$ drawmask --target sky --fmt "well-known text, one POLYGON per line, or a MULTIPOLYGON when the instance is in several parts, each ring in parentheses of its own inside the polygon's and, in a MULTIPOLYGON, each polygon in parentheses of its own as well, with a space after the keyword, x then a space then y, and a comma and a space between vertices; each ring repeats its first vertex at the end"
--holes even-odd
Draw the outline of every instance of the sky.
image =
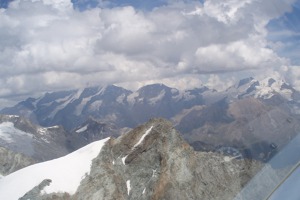
POLYGON ((0 0, 0 103, 2 107, 29 96, 36 96, 48 91, 54 91, 71 89, 97 85, 116 84, 132 90, 144 85, 157 82, 181 89, 198 87, 203 84, 215 89, 221 90, 233 84, 240 79, 251 76, 259 78, 270 76, 284 79, 298 89, 300 89, 300 22, 300 0, 153 0, 4 0, 0 0))

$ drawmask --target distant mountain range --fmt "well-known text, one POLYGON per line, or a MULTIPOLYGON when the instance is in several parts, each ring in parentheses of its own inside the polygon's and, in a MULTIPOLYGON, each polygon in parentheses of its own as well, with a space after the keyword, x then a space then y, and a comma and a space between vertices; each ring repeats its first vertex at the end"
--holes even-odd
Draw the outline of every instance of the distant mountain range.
POLYGON ((273 78, 268 78, 259 81, 250 77, 240 81, 226 90, 219 92, 203 86, 190 90, 181 91, 162 84, 147 85, 134 92, 123 88, 112 85, 104 87, 91 87, 79 90, 62 91, 47 93, 39 98, 29 98, 12 107, 1 109, 1 114, 20 115, 36 123, 46 127, 60 125, 67 131, 66 137, 67 149, 74 150, 94 141, 110 136, 117 136, 154 117, 161 117, 171 120, 176 128, 182 133, 184 138, 198 151, 217 151, 225 154, 236 155, 267 161, 272 156, 300 131, 300 93, 282 80, 273 78))
POLYGON ((12 114, 24 116, 45 126, 61 125, 68 130, 72 130, 86 121, 89 117, 106 122, 114 123, 118 127, 133 127, 148 120, 150 118, 159 116, 161 117, 170 118, 184 109, 188 109, 195 105, 200 105, 204 104, 203 93, 208 92, 212 92, 207 88, 203 88, 181 92, 177 89, 171 88, 161 84, 154 84, 145 86, 134 92, 112 85, 104 87, 91 87, 80 90, 64 91, 48 93, 38 99, 30 98, 17 104, 16 106, 9 108, 5 108, 1 110, 1 114, 12 114))

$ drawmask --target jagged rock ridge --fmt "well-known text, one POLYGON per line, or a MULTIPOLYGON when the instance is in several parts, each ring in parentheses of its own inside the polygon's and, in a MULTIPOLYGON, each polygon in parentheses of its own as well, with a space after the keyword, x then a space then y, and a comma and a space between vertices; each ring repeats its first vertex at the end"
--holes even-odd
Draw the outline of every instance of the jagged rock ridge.
POLYGON ((249 179, 253 176, 260 166, 257 162, 253 162, 242 160, 235 160, 229 157, 213 153, 196 152, 180 137, 179 133, 175 130, 170 122, 162 119, 153 119, 147 123, 116 139, 110 139, 102 149, 98 157, 93 160, 90 174, 82 181, 77 191, 70 199, 103 199, 107 200, 120 199, 151 199, 164 200, 199 199, 232 199, 241 189, 249 179))

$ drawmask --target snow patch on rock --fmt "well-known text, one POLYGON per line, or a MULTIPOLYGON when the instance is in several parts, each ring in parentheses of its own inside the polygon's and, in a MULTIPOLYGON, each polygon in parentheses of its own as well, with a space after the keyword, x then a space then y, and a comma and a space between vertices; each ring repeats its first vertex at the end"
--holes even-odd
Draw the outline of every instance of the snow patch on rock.
POLYGON ((130 181, 130 180, 127 180, 126 183, 128 196, 130 193, 131 188, 130 181))
POLYGON ((145 133, 144 135, 143 133, 143 135, 140 139, 134 146, 133 148, 135 148, 142 143, 144 139, 151 131, 153 127, 152 125, 145 133))
POLYGON ((80 133, 86 131, 88 127, 88 125, 85 126, 75 131, 76 133, 80 133))

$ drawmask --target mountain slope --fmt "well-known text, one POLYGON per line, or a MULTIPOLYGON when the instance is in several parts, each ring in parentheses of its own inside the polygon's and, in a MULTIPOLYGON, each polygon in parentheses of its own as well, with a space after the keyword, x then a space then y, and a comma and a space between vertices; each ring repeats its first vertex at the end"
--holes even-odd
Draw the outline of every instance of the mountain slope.
POLYGON ((29 157, 38 162, 47 160, 59 157, 67 154, 69 151, 66 147, 66 133, 62 128, 57 126, 53 127, 41 127, 33 124, 28 120, 22 117, 11 115, 0 115, 0 147, 3 147, 13 152, 18 153, 24 154, 25 156, 29 157))
POLYGON ((31 166, 16 172, 0 180, 0 197, 6 199, 11 197, 18 198, 23 195, 23 199, 102 199, 108 200, 113 199, 225 199, 232 199, 261 166, 257 161, 236 160, 232 157, 214 153, 196 152, 181 138, 170 122, 162 119, 154 119, 115 139, 103 140, 91 144, 69 155, 62 158, 31 166), (80 165, 84 163, 90 167, 89 161, 95 156, 90 169, 86 174, 82 173, 77 173, 76 187, 81 179, 81 183, 76 191, 74 181, 67 178, 75 171, 79 170, 80 165), (90 151, 92 145, 97 150, 98 156, 96 156, 96 152, 85 154, 90 151), (13 192, 17 184, 21 191, 13 192), (37 174, 31 179, 33 171, 37 174), (87 161, 82 162, 81 157, 87 161), (25 192, 29 192, 24 197, 25 192))
MULTIPOLYGON (((33 165, 13 173, 1 179, 0 180, 0 199, 18 199, 24 196, 24 199, 28 199, 37 198, 30 196, 35 194, 36 191, 32 191, 30 190, 41 183, 42 188, 40 188, 45 194, 49 193, 58 192, 66 192, 70 194, 76 193, 75 192, 80 183, 81 179, 89 173, 92 160, 94 158, 98 155, 101 149, 104 144, 108 139, 104 139, 99 141, 92 143, 66 156, 53 160, 33 165), (26 196, 25 193, 29 191, 31 191, 26 196)), ((36 192, 39 193, 40 191, 36 192)))
POLYGON ((115 125, 108 123, 104 123, 100 121, 90 118, 88 120, 78 127, 77 127, 73 130, 67 135, 67 144, 69 149, 74 150, 75 150, 84 146, 92 142, 103 139, 109 137, 116 137, 125 132, 129 130, 125 128, 121 129, 117 128, 115 125))
POLYGON ((3 176, 5 176, 9 174, 22 168, 26 167, 35 163, 35 161, 31 158, 24 155, 20 153, 16 153, 10 150, 3 147, 0 147, 0 164, 1 162, 0 171, 0 177, 3 176))
POLYGON ((200 109, 194 109, 183 116, 181 116, 181 120, 176 123, 176 128, 183 133, 184 138, 197 150, 213 151, 217 151, 222 148, 233 147, 237 149, 243 156, 254 159, 258 159, 266 162, 292 139, 300 131, 300 118, 292 114, 287 110, 279 106, 271 105, 253 97, 246 97, 248 98, 239 99, 232 101, 225 99, 208 106, 205 106, 200 109))

